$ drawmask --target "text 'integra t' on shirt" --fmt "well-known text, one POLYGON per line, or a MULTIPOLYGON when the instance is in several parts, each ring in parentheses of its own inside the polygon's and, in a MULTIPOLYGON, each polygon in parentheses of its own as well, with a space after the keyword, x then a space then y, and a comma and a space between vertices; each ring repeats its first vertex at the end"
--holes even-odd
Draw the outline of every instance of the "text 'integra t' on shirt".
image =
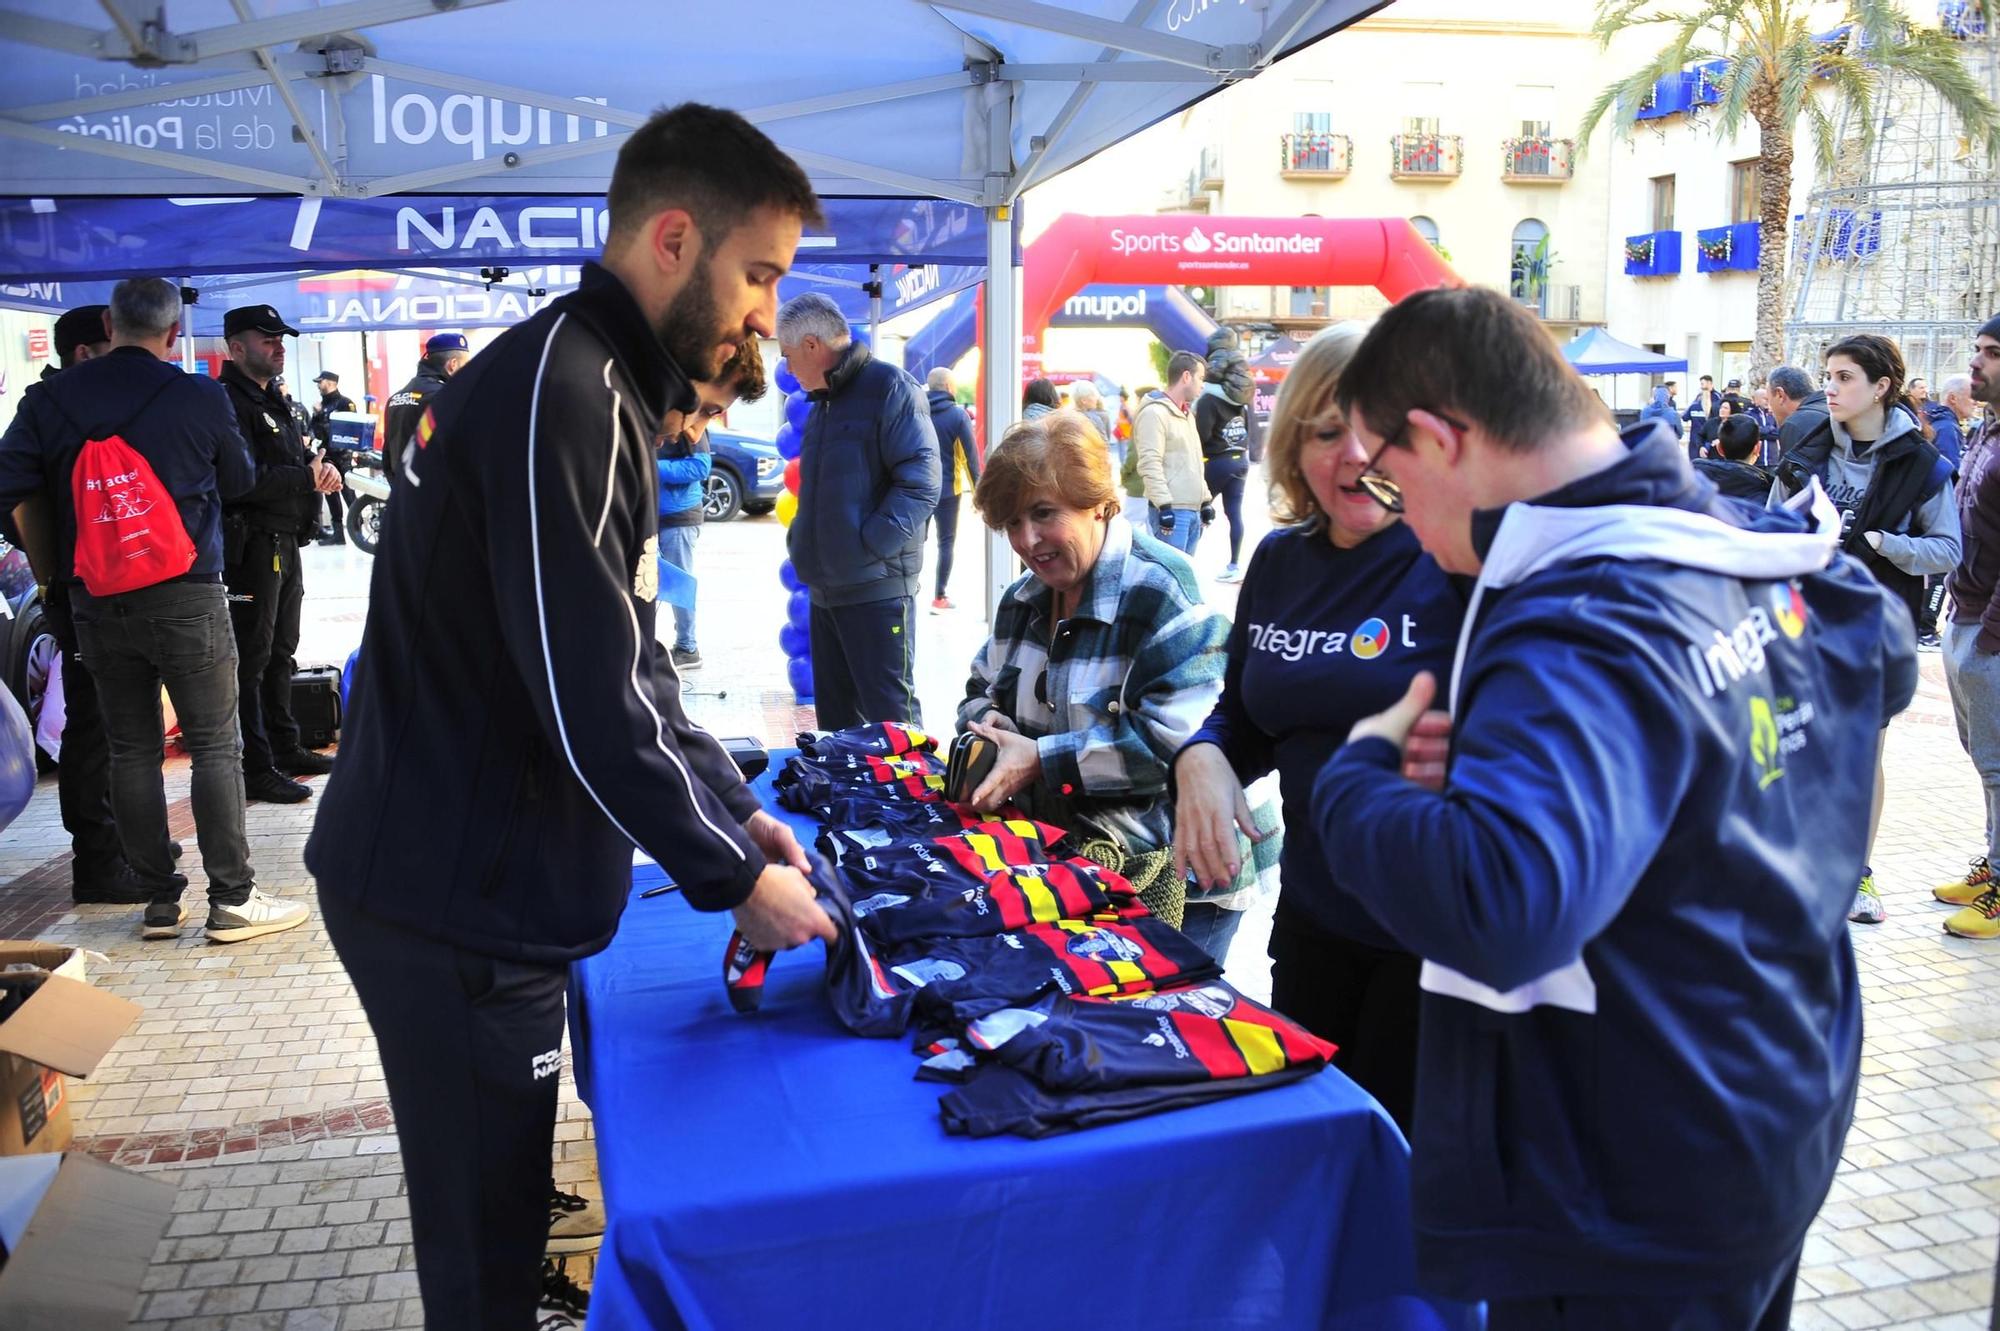
POLYGON ((1193 739, 1217 743, 1247 780, 1275 768, 1279 772, 1286 827, 1279 917, 1374 946, 1394 947, 1393 941, 1356 901, 1335 890, 1339 857, 1318 845, 1310 809, 1312 786, 1320 770, 1342 746, 1355 723, 1396 703, 1417 673, 1428 669, 1445 689, 1463 617, 1464 598, 1453 580, 1425 553, 1406 524, 1396 523, 1351 548, 1336 548, 1317 524, 1274 532, 1258 546, 1244 582, 1231 635, 1224 694, 1215 712, 1193 739))

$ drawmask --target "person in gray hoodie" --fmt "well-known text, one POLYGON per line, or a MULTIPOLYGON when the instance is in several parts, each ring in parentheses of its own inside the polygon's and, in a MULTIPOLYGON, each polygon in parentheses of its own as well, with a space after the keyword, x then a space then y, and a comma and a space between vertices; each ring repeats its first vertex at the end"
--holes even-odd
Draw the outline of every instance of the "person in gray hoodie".
MULTIPOLYGON (((1863 333, 1836 342, 1826 353, 1826 418, 1788 448, 1779 466, 1769 501, 1776 506, 1818 481, 1842 516, 1841 550, 1856 556, 1911 614, 1911 633, 1923 605, 1925 576, 1950 572, 1959 562, 1962 540, 1951 465, 1926 439, 1904 391, 1906 370, 1899 348, 1889 338, 1863 333)), ((1886 915, 1869 866, 1865 866, 1849 916, 1855 923, 1879 923, 1886 915)), ((1871 852, 1885 792, 1879 760, 1868 848, 1871 852)))

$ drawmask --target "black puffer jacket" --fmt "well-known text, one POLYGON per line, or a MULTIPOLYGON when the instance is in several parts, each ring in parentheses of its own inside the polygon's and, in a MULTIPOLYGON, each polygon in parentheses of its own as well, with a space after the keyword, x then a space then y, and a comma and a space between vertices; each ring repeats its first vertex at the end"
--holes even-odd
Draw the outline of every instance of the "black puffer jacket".
POLYGON ((1206 379, 1209 384, 1219 385, 1227 399, 1241 406, 1249 407, 1254 400, 1254 384, 1248 365, 1248 359, 1240 349, 1236 334, 1227 328, 1219 328, 1209 336, 1206 379))

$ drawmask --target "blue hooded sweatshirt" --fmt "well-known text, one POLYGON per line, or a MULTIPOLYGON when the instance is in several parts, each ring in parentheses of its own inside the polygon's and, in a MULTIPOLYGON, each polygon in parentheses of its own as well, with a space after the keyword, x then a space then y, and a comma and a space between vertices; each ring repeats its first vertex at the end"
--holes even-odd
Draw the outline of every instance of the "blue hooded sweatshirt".
POLYGON ((1538 499, 1472 519, 1484 561, 1459 644, 1449 695, 1455 720, 1449 780, 1441 795, 1401 780, 1396 747, 1378 738, 1347 745, 1320 775, 1313 807, 1322 842, 1340 853, 1341 882, 1425 967, 1412 1173, 1421 1278, 1429 1288, 1464 1300, 1729 1290, 1770 1274, 1795 1253, 1828 1190, 1853 1110, 1860 1046, 1861 1002, 1845 916, 1863 862, 1879 731, 1913 696, 1916 674, 1910 619, 1856 560, 1836 553, 1840 518, 1815 484, 1785 511, 1725 503, 1690 467, 1670 430, 1643 424, 1627 432, 1628 459, 1538 499))

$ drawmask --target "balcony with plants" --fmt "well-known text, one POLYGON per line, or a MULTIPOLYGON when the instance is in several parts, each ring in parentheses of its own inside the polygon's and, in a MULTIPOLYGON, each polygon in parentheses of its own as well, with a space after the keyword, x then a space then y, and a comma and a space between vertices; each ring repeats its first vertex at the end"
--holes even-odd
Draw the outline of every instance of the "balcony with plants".
POLYGON ((1682 270, 1682 233, 1674 229, 1627 237, 1624 248, 1624 272, 1629 276, 1644 278, 1678 276, 1682 270))
POLYGON ((1460 136, 1429 133, 1406 133, 1392 136, 1391 178, 1402 180, 1451 179, 1462 174, 1462 140, 1460 136))
POLYGON ((1760 226, 1755 220, 1697 231, 1697 272, 1709 273, 1737 271, 1756 272, 1759 266, 1760 244, 1760 226))
POLYGON ((1573 178, 1575 163, 1575 141, 1567 139, 1557 139, 1543 136, 1509 138, 1503 142, 1503 179, 1510 183, 1544 184, 1566 182, 1573 178))
POLYGON ((1349 136, 1323 132, 1281 134, 1281 176, 1287 178, 1316 179, 1337 179, 1347 177, 1352 166, 1352 144, 1349 136))

